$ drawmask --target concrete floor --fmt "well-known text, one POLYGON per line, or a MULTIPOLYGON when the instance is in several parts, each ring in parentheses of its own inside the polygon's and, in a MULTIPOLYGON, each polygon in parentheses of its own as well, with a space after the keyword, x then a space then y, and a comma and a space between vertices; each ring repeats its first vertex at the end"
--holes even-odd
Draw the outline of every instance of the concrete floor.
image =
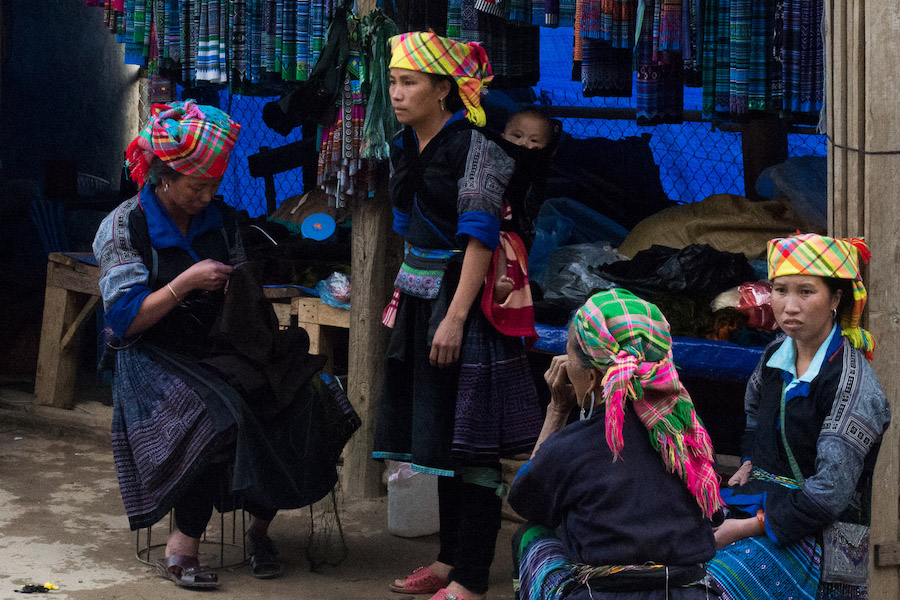
MULTIPOLYGON (((21 599, 27 596, 13 592, 24 584, 53 581, 60 590, 33 598, 62 598, 74 600, 144 600, 197 597, 201 593, 220 598, 257 598, 402 600, 409 597, 390 592, 386 587, 391 580, 433 560, 437 551, 437 536, 409 539, 392 536, 387 531, 386 500, 339 500, 340 516, 350 553, 342 563, 312 572, 306 556, 311 519, 309 509, 281 512, 272 525, 272 537, 280 548, 286 571, 280 579, 265 581, 253 579, 246 566, 220 571, 221 588, 213 593, 184 590, 156 576, 154 570, 135 559, 135 537, 125 518, 108 443, 102 441, 109 435, 95 424, 104 423, 106 407, 91 407, 93 427, 61 426, 52 412, 33 412, 25 419, 20 411, 5 410, 0 415, 0 599, 21 599)), ((490 600, 511 600, 509 545, 516 523, 504 521, 492 570, 490 600)), ((318 532, 333 532, 319 537, 318 556, 335 556, 338 550, 334 516, 321 502, 313 510, 318 532)), ((154 543, 164 541, 165 523, 154 527, 154 543)), ((209 532, 218 532, 219 521, 216 513, 209 532)), ((209 558, 211 562, 219 557, 217 546, 209 558)))

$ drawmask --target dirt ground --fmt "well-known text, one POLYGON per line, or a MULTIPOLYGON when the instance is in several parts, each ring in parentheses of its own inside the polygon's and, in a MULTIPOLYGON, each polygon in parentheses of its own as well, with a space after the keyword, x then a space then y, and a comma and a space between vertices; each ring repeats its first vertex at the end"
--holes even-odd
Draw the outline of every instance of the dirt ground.
MULTIPOLYGON (((0 418, 0 599, 61 598, 76 600, 144 600, 198 597, 253 599, 257 598, 402 600, 408 597, 388 591, 387 582, 433 560, 437 551, 437 536, 410 539, 395 537, 387 532, 386 500, 349 500, 338 494, 339 513, 348 549, 347 557, 337 566, 323 566, 311 573, 307 549, 318 559, 336 559, 341 549, 334 513, 324 501, 309 509, 282 511, 273 523, 271 535, 280 549, 286 572, 280 579, 266 581, 253 579, 246 565, 220 571, 221 589, 207 593, 181 589, 156 576, 154 569, 136 560, 135 534, 129 530, 121 502, 110 449, 90 435, 52 435, 39 426, 28 426, 0 418), (41 584, 50 580, 61 589, 46 595, 27 596, 13 591, 27 583, 41 584), (311 522, 317 535, 309 542, 311 522)), ((512 600, 509 547, 516 523, 504 521, 492 570, 490 600, 512 600)), ((167 522, 154 527, 153 543, 164 542, 167 522)), ((209 562, 218 561, 219 546, 207 544, 209 562)), ((214 513, 209 535, 219 535, 219 517, 214 513)), ((229 550, 226 560, 240 552, 229 550)), ((230 535, 230 521, 226 523, 226 537, 230 535)))

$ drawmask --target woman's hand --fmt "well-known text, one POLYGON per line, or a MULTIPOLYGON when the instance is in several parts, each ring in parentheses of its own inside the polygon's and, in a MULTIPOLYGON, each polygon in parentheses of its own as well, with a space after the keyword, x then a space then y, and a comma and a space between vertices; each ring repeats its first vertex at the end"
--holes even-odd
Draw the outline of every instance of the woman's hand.
POLYGON ((210 259, 206 259, 191 266, 178 276, 171 284, 182 299, 189 293, 194 290, 214 291, 224 289, 235 267, 210 259))
POLYGON ((761 531, 758 519, 752 517, 744 519, 727 519, 718 527, 714 528, 714 534, 717 550, 721 549, 737 541, 747 538, 762 535, 766 532, 761 531))
POLYGON ((568 355, 558 355, 553 357, 550 366, 543 376, 550 390, 551 398, 550 406, 559 412, 568 415, 576 403, 574 389, 568 377, 567 369, 568 355))
POLYGON ((459 358, 465 321, 448 315, 441 322, 437 329, 433 338, 429 359, 432 366, 445 367, 457 362, 459 358))
POLYGON ((747 459, 728 481, 728 486, 740 486, 747 483, 753 467, 751 461, 747 459))

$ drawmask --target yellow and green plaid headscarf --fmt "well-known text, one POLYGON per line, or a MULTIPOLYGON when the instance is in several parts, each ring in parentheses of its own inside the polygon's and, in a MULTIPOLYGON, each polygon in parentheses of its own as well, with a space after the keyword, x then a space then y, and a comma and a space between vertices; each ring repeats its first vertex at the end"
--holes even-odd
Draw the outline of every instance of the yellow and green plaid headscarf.
POLYGON ((773 239, 768 242, 767 251, 768 274, 770 279, 788 275, 814 275, 823 277, 853 280, 853 305, 840 315, 842 334, 847 337, 854 347, 860 349, 871 360, 876 342, 869 332, 860 327, 861 317, 867 298, 867 293, 860 276, 859 259, 867 263, 871 254, 865 241, 859 238, 840 239, 814 234, 800 234, 791 237, 773 239))
POLYGON ((605 405, 605 426, 607 443, 617 459, 623 447, 624 402, 631 401, 639 418, 648 431, 651 443, 660 453, 668 470, 679 475, 697 501, 706 517, 710 517, 723 505, 719 489, 719 479, 714 470, 712 444, 709 436, 696 414, 690 395, 681 383, 672 360, 670 327, 657 306, 621 288, 594 294, 576 313, 573 322, 577 343, 594 367, 603 372, 601 404, 605 405))
POLYGON ((438 35, 433 32, 409 32, 390 38, 392 53, 389 68, 400 68, 438 75, 452 76, 458 85, 461 100, 466 108, 466 119, 479 126, 485 126, 486 116, 481 104, 481 95, 486 92, 485 88, 493 78, 490 64, 486 52, 477 42, 461 43, 438 35))

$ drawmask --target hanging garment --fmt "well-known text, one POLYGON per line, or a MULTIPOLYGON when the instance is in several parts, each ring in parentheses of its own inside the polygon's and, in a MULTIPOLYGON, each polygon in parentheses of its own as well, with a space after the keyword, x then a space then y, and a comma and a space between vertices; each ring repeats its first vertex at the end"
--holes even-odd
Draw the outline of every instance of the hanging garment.
POLYGON ((654 125, 662 123, 681 123, 683 114, 683 70, 681 48, 681 0, 646 0, 640 36, 636 48, 637 91, 636 100, 638 125, 654 125))
POLYGON ((491 85, 492 89, 504 89, 536 86, 540 78, 540 28, 529 26, 519 26, 510 24, 507 20, 492 16, 475 8, 477 0, 462 0, 461 11, 461 34, 457 41, 470 42, 475 41, 480 42, 490 58, 494 78, 491 85))
POLYGON ((633 55, 636 8, 637 0, 585 0, 576 7, 576 19, 578 23, 576 34, 582 47, 581 74, 583 96, 631 97, 632 93, 633 55))

